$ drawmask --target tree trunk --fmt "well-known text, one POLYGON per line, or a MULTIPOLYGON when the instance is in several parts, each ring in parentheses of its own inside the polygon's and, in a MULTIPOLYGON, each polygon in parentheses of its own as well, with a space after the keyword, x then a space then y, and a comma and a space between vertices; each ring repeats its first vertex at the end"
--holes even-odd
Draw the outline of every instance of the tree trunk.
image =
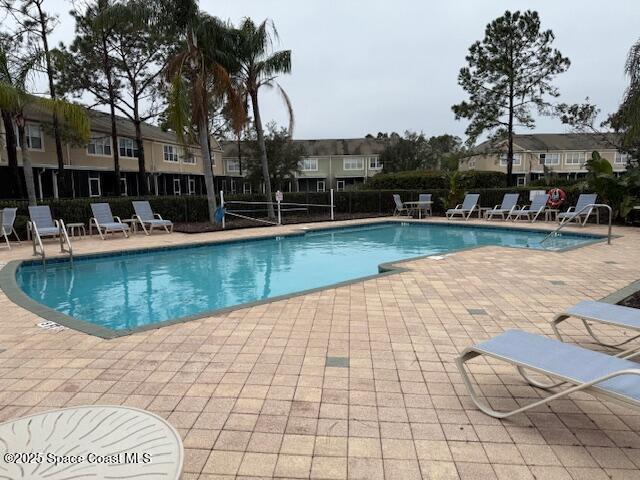
POLYGON ((135 120, 135 127, 136 141, 138 153, 138 180, 139 188, 138 195, 144 196, 148 194, 147 183, 146 178, 145 157, 143 141, 141 129, 141 122, 137 115, 137 111, 134 116, 135 120))
POLYGON ((210 223, 215 223, 215 214, 217 207, 213 175, 212 162, 209 148, 208 147, 208 130, 206 120, 202 120, 198 128, 199 139, 203 160, 203 165, 208 208, 209 217, 210 223))
POLYGON ((25 124, 24 119, 18 119, 17 123, 18 125, 18 135, 21 148, 23 168, 23 172, 27 191, 29 205, 33 206, 37 205, 37 201, 34 180, 33 171, 31 162, 29 149, 27 148, 25 124))
POLYGON ((102 64, 107 82, 109 101, 111 125, 112 152, 114 160, 115 188, 115 194, 119 197, 121 194, 121 184, 119 158, 119 151, 115 106, 116 96, 112 76, 111 61, 109 57, 109 53, 106 34, 103 31, 102 42, 102 64))
POLYGON ((507 163, 507 186, 513 186, 515 182, 513 180, 513 133, 514 109, 514 86, 513 63, 513 54, 511 54, 511 70, 509 82, 509 102, 508 125, 508 140, 507 163))
POLYGON ((269 166, 266 151, 265 139, 259 110, 257 89, 250 92, 252 105, 254 116, 254 122, 256 130, 260 157, 262 166, 264 184, 265 188, 265 193, 267 198, 268 216, 271 220, 275 219, 275 211, 274 211, 270 177, 269 172, 269 166))
MULTIPOLYGON (((57 196, 69 196, 64 168, 64 161, 63 150, 60 131, 59 118, 54 109, 52 119, 53 129, 58 167, 57 176, 57 196)), ((51 100, 56 100, 57 98, 54 80, 54 74, 51 59, 50 51, 48 46, 46 14, 42 11, 41 2, 35 2, 39 14, 40 32, 45 60, 46 71, 48 79, 51 100)))
POLYGON ((10 182, 11 188, 9 195, 15 198, 22 198, 24 193, 18 165, 17 152, 17 139, 15 133, 12 116, 9 112, 2 110, 1 112, 5 133, 8 164, 13 183, 10 182))

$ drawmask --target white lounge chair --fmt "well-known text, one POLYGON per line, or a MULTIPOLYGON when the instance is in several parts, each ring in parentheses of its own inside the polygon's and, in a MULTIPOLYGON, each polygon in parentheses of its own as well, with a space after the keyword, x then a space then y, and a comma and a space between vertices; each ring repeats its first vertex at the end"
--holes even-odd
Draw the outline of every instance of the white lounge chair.
POLYGON ((563 224, 571 221, 575 221, 583 226, 587 223, 589 217, 593 214, 597 216, 599 222, 599 211, 592 206, 597 200, 597 194, 580 194, 575 207, 571 207, 565 212, 557 214, 557 220, 563 224))
POLYGON ((104 234, 122 232, 125 238, 128 238, 129 226, 123 223, 118 216, 113 217, 109 203, 93 203, 91 207, 93 215, 89 222, 89 231, 91 236, 93 226, 95 226, 100 237, 104 240, 104 234))
POLYGON ((548 202, 549 196, 548 194, 541 194, 534 197, 531 203, 531 205, 522 207, 521 209, 515 209, 507 216, 507 220, 517 220, 525 218, 531 222, 535 222, 544 211, 548 202))
POLYGON ((9 238, 10 235, 13 234, 19 244, 21 243, 20 239, 15 229, 14 225, 16 217, 17 208, 5 208, 0 210, 0 236, 4 237, 6 244, 7 248, 11 249, 9 238))
MULTIPOLYGON (((551 322, 551 327, 559 340, 563 340, 562 336, 558 328, 559 324, 572 317, 580 319, 583 323, 587 331, 595 341, 601 345, 609 347, 619 347, 628 343, 640 337, 640 309, 602 302, 592 301, 582 301, 557 315, 551 322), (638 333, 636 335, 632 335, 619 342, 608 342, 600 339, 591 327, 590 322, 617 327, 627 330, 631 330, 638 333)), ((637 350, 639 346, 626 352, 617 355, 625 357, 628 352, 637 350)))
POLYGON ((394 216, 404 214, 409 215, 409 210, 402 202, 399 194, 393 194, 393 199, 395 204, 395 208, 393 214, 394 216))
POLYGON ((155 227, 164 228, 167 233, 172 233, 173 229, 173 224, 171 221, 163 219, 160 214, 154 214, 148 201, 134 201, 132 202, 135 213, 134 217, 141 226, 146 235, 149 235, 155 227))
POLYGON ((562 342, 542 336, 515 330, 511 330, 466 349, 455 359, 458 369, 474 403, 482 412, 497 418, 505 418, 535 408, 566 396, 574 392, 582 391, 615 400, 626 405, 640 408, 640 364, 630 360, 631 356, 623 359, 562 342), (541 388, 562 387, 562 389, 542 399, 509 411, 497 411, 481 400, 472 383, 466 368, 467 361, 479 356, 487 356, 513 365, 529 384, 541 388), (551 385, 543 384, 529 377, 528 370, 550 377, 557 381, 551 385))
POLYGON ((65 252, 72 253, 72 247, 63 220, 59 219, 54 220, 52 217, 50 206, 28 206, 30 219, 27 224, 27 231, 28 237, 33 241, 33 249, 34 255, 39 255, 45 258, 44 248, 42 242, 42 238, 58 238, 60 242, 60 246, 61 252, 65 252), (67 249, 63 248, 65 243, 68 245, 67 249), (36 250, 39 246, 40 251, 36 250))
POLYGON ((479 194, 467 194, 462 204, 458 204, 455 208, 446 210, 446 216, 448 220, 452 219, 456 215, 460 215, 464 220, 468 220, 477 208, 479 212, 478 200, 479 202, 479 194))
POLYGON ((499 215, 504 221, 517 207, 517 203, 519 199, 519 193, 508 193, 503 196, 502 204, 496 205, 493 209, 486 211, 485 216, 486 220, 491 220, 494 215, 499 215))

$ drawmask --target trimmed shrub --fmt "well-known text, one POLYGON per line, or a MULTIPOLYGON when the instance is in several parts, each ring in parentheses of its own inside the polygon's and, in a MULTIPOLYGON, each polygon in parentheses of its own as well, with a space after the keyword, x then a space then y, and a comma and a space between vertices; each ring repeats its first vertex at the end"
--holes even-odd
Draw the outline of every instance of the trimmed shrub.
MULTIPOLYGON (((363 185, 362 190, 389 190, 393 189, 410 190, 425 189, 429 190, 438 189, 448 189, 450 185, 450 177, 448 173, 437 171, 421 171, 409 171, 376 175, 370 179, 363 185)), ((495 188, 506 187, 506 174, 498 172, 474 171, 456 173, 456 183, 459 189, 482 188, 495 188)))

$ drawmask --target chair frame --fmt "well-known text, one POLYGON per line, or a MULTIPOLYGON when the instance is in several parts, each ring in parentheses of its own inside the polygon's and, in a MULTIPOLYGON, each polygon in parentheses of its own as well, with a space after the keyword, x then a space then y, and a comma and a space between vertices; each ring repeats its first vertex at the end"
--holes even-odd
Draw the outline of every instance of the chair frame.
POLYGON ((546 210, 549 197, 547 193, 547 202, 543 205, 536 211, 529 209, 533 204, 533 200, 530 205, 522 206, 519 210, 515 209, 507 216, 507 220, 515 221, 526 215, 527 219, 530 223, 536 222, 541 214, 546 210))
POLYGON ((492 220, 494 215, 500 215, 502 220, 508 219, 514 211, 519 209, 517 202, 519 199, 519 194, 507 194, 503 197, 503 201, 500 205, 495 205, 492 209, 485 212, 485 218, 488 220, 492 220), (508 195, 517 195, 516 202, 508 211, 508 212, 505 218, 505 209, 501 208, 504 203, 504 198, 508 195))
MULTIPOLYGON (((452 209, 448 209, 445 213, 446 219, 451 220, 456 215, 460 215, 464 221, 469 219, 476 210, 480 213, 480 206, 478 205, 479 201, 479 196, 478 196, 475 203, 471 209, 464 209, 464 200, 462 204, 458 204, 452 209), (469 212, 469 213, 465 215, 465 212, 469 212)), ((466 195, 465 198, 466 201, 466 195)))
POLYGON ((21 241, 15 229, 15 213, 18 209, 14 207, 15 208, 8 208, 0 209, 0 234, 4 239, 6 243, 6 248, 11 249, 11 246, 9 238, 12 233, 17 240, 18 244, 21 244, 21 241), (4 224, 5 215, 7 210, 13 210, 14 214, 13 221, 10 226, 9 231, 5 228, 9 226, 4 224))
POLYGON ((394 209, 393 216, 400 216, 403 212, 404 214, 405 212, 408 217, 410 215, 410 211, 406 206, 405 208, 404 204, 401 199, 399 194, 393 194, 394 203, 395 205, 394 209), (401 205, 399 208, 398 203, 398 201, 401 205))
MULTIPOLYGON (((592 205, 589 209, 582 213, 575 214, 579 204, 580 196, 575 206, 571 206, 564 212, 557 215, 557 221, 562 224, 569 223, 574 221, 584 227, 588 221, 589 217, 595 214, 597 223, 599 223, 600 219, 599 210, 592 205), (579 219, 584 216, 584 221, 579 219), (567 215, 573 213, 575 215, 567 215)), ((597 194, 582 194, 579 196, 586 195, 592 195, 595 197, 593 202, 581 207, 581 210, 597 202, 597 194)))
MULTIPOLYGON (((465 349, 456 359, 456 364, 472 400, 476 407, 486 414, 496 418, 506 418, 521 413, 564 397, 574 392, 585 391, 596 396, 601 396, 625 406, 633 406, 640 409, 640 402, 597 387, 597 385, 610 379, 623 375, 640 375, 640 368, 624 369, 604 375, 585 383, 579 383, 572 379, 547 370, 536 368, 523 364, 512 359, 508 359, 476 348, 472 346, 465 349), (499 411, 492 408, 486 403, 481 400, 473 385, 465 365, 469 360, 483 355, 504 361, 514 366, 522 377, 532 386, 546 390, 566 384, 573 385, 542 399, 510 411, 499 411), (528 376, 525 369, 561 380, 550 384, 544 384, 533 379, 528 376)), ((640 354, 640 351, 625 358, 630 359, 640 354)))

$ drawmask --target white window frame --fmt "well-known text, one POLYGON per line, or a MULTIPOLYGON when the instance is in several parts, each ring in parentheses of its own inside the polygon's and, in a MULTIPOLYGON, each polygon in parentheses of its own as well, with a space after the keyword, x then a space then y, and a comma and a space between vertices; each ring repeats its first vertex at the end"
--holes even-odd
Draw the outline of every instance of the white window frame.
POLYGON ((316 185, 316 191, 319 192, 325 192, 326 190, 326 184, 325 180, 317 180, 316 185))
POLYGON ((586 152, 566 152, 564 160, 565 165, 578 165, 580 166, 586 163, 586 152), (573 157, 577 155, 577 161, 573 157), (572 158, 570 160, 570 155, 572 158))
POLYGON ((183 158, 182 161, 183 164, 193 165, 197 164, 197 160, 195 154, 189 150, 183 158))
MULTIPOLYGON (((519 153, 515 153, 514 151, 513 156, 513 166, 520 166, 522 163, 522 155, 519 153)), ((500 158, 500 165, 502 166, 506 166, 508 165, 508 161, 507 154, 502 154, 500 158)))
POLYGON ((368 157, 368 161, 369 169, 372 170, 379 170, 383 169, 383 165, 380 161, 380 157, 368 157))
POLYGON ((614 157, 614 164, 617 165, 627 165, 632 159, 630 154, 617 151, 616 150, 614 157))
POLYGON ((196 191, 196 182, 194 178, 188 178, 188 185, 187 183, 188 189, 188 195, 195 195, 196 191))
POLYGON ((336 191, 344 191, 346 187, 346 183, 345 180, 337 180, 336 183, 336 191))
POLYGON ((561 154, 558 152, 545 152, 540 154, 539 152, 538 157, 540 165, 547 166, 555 166, 560 165, 561 159, 561 154), (550 158, 554 158, 554 161, 550 161, 550 158))
POLYGON ((89 193, 89 197, 100 197, 101 195, 101 184, 100 177, 99 175, 95 175, 89 174, 88 179, 89 193), (95 195, 92 191, 92 181, 97 181, 98 192, 95 195))
POLYGON ((300 169, 301 171, 305 172, 314 171, 318 171, 318 158, 315 158, 312 157, 308 158, 303 158, 301 162, 300 169))
POLYGON ((120 177, 121 189, 121 196, 128 196, 128 189, 127 184, 126 177, 127 176, 123 175, 120 177))
POLYGON ((240 161, 237 159, 226 159, 226 169, 227 173, 240 173, 240 161), (234 167, 232 170, 231 165, 237 166, 237 168, 234 167))
POLYGON ((44 138, 42 126, 40 124, 28 123, 25 126, 25 134, 27 146, 28 150, 35 151, 44 152, 44 138), (31 139, 37 137, 31 133, 33 129, 37 129, 37 135, 40 141, 40 148, 33 148, 31 139))
POLYGON ((475 158, 473 159, 469 159, 468 162, 468 168, 475 168, 476 164, 476 160, 475 158))
POLYGON ((86 149, 87 155, 91 156, 100 157, 112 157, 113 153, 113 146, 111 140, 111 138, 103 134, 99 136, 92 136, 86 149), (90 150, 90 147, 93 143, 95 152, 94 150, 93 154, 90 150), (98 147, 101 147, 102 154, 98 152, 98 147), (104 153, 107 146, 109 150, 109 153, 104 153))
POLYGON ((163 144, 163 161, 169 163, 179 163, 179 154, 177 146, 169 144, 163 144))
POLYGON ((118 146, 119 156, 122 158, 131 158, 138 159, 138 154, 137 143, 134 139, 127 137, 118 137, 118 146), (129 144, 131 145, 123 145, 123 143, 129 144), (131 154, 128 153, 130 150, 131 154))
POLYGON ((360 171, 364 170, 364 161, 363 157, 356 157, 352 158, 348 157, 343 157, 343 170, 346 171, 360 171), (360 165, 359 167, 355 167, 352 165, 347 166, 353 162, 356 162, 356 165, 360 165))
POLYGON ((177 196, 181 196, 181 182, 179 178, 173 178, 173 194, 177 196), (177 185, 177 190, 176 188, 177 185))
POLYGON ((526 179, 524 176, 520 176, 518 177, 517 178, 517 186, 525 186, 526 184, 526 179))
POLYGON ((252 192, 252 187, 250 183, 245 182, 243 185, 243 194, 251 194, 252 192))

